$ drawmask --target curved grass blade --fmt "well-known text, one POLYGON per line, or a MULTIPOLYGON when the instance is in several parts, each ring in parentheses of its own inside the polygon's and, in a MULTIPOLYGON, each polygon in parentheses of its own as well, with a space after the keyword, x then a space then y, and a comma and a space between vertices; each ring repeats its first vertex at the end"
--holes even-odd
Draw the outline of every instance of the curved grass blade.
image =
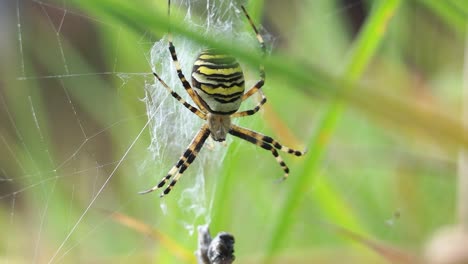
MULTIPOLYGON (((278 220, 273 228, 272 234, 273 234, 267 249, 265 262, 269 263, 285 239, 288 230, 295 210, 305 194, 305 189, 309 188, 316 177, 323 156, 343 110, 343 102, 339 101, 335 101, 330 105, 318 127, 317 132, 309 144, 311 150, 306 157, 305 166, 301 175, 293 184, 277 218, 278 220)), ((352 54, 344 74, 346 79, 353 81, 357 80, 363 72, 376 52, 382 40, 388 26, 389 19, 393 17, 401 1, 396 0, 394 1, 382 1, 377 3, 374 7, 366 23, 354 45, 352 54)))

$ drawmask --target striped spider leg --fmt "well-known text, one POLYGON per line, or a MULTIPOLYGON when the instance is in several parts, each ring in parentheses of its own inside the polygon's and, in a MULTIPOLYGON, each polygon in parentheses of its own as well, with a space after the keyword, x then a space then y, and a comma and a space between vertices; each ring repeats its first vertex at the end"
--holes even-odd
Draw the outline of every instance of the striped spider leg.
POLYGON ((230 134, 245 140, 271 152, 275 159, 282 168, 284 172, 284 176, 280 180, 285 180, 289 175, 289 168, 278 153, 277 149, 284 152, 297 156, 301 156, 305 154, 305 152, 300 151, 292 149, 288 147, 284 146, 272 138, 251 130, 241 127, 235 125, 231 125, 231 129, 229 132, 230 134))
MULTIPOLYGON (((167 85, 154 71, 153 74, 170 94, 194 114, 206 121, 180 158, 164 177, 160 181, 157 185, 141 193, 148 193, 163 187, 170 181, 169 185, 165 188, 161 196, 167 195, 172 189, 185 171, 195 159, 209 135, 214 141, 224 142, 228 133, 254 144, 266 150, 270 151, 284 171, 283 180, 288 177, 289 169, 278 153, 278 150, 300 157, 306 153, 284 146, 272 138, 251 130, 232 124, 231 118, 250 116, 258 112, 267 100, 261 89, 265 82, 265 74, 263 65, 260 65, 260 80, 244 94, 245 84, 243 71, 236 59, 230 55, 215 49, 206 49, 199 54, 193 66, 191 76, 192 85, 188 82, 182 71, 172 39, 169 32, 169 51, 178 76, 184 88, 196 105, 196 107, 187 102, 167 85), (241 103, 257 92, 262 96, 261 101, 252 109, 238 112, 241 103)), ((256 27, 244 7, 241 8, 255 33, 264 57, 265 54, 265 44, 256 27)), ((170 13, 170 0, 168 6, 170 13)))

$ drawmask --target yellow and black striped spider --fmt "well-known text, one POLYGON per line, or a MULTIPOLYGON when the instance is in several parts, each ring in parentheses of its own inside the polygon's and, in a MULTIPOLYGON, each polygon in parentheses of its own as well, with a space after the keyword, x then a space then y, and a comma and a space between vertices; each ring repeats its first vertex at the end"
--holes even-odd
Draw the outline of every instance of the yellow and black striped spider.
MULTIPOLYGON (((192 106, 173 90, 154 72, 152 73, 171 95, 197 116, 206 121, 181 157, 162 180, 152 188, 139 193, 145 194, 165 186, 168 181, 173 179, 160 196, 167 195, 178 181, 184 172, 195 159, 207 138, 211 136, 213 140, 220 142, 225 141, 226 135, 230 134, 245 140, 271 152, 284 171, 283 180, 288 177, 289 169, 277 152, 279 150, 301 157, 305 152, 295 150, 282 145, 272 138, 245 128, 240 127, 231 123, 231 118, 249 116, 257 113, 267 100, 261 89, 265 81, 264 67, 260 65, 260 80, 245 93, 244 74, 239 64, 235 58, 214 49, 207 49, 201 52, 194 63, 192 71, 192 85, 189 84, 182 71, 170 33, 169 34, 169 50, 179 78, 183 86, 197 107, 192 106), (261 93, 262 99, 252 110, 238 112, 241 103, 257 92, 261 93)), ((263 54, 265 56, 265 47, 263 39, 243 5, 243 11, 255 33, 263 54)), ((170 0, 168 4, 170 11, 170 0)))

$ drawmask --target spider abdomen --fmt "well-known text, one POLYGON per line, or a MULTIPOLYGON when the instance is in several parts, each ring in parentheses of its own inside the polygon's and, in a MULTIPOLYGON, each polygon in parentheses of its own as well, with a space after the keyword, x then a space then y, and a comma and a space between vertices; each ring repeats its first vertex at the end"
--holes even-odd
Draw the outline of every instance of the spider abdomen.
POLYGON ((209 112, 221 115, 229 115, 235 113, 239 108, 242 101, 241 98, 245 90, 244 75, 242 69, 237 61, 234 57, 220 53, 212 49, 208 49, 200 53, 194 64, 192 72, 192 84, 194 89, 199 96, 202 102, 209 112))

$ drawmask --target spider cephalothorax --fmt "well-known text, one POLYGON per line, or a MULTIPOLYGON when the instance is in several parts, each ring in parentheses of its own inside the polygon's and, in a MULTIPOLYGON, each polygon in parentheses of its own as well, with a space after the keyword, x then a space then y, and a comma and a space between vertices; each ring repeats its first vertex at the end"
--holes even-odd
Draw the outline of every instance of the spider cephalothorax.
POLYGON ((216 141, 221 142, 225 141, 226 137, 226 136, 231 128, 231 119, 229 115, 222 115, 209 113, 208 115, 207 113, 207 122, 211 137, 216 141))
MULTIPOLYGON (((284 179, 288 177, 289 169, 277 152, 278 150, 301 157, 305 152, 294 150, 283 145, 272 138, 248 129, 240 127, 231 123, 232 118, 254 115, 267 102, 261 88, 264 84, 265 78, 264 68, 260 65, 260 80, 244 94, 245 86, 244 75, 240 65, 234 57, 214 49, 208 49, 200 53, 194 64, 192 72, 192 86, 187 80, 182 71, 172 39, 169 33, 169 50, 179 78, 186 91, 194 102, 196 107, 187 102, 167 85, 154 71, 153 74, 172 96, 180 102, 188 109, 206 122, 201 128, 188 147, 177 162, 156 186, 140 193, 147 193, 163 187, 171 179, 170 183, 161 196, 168 194, 184 172, 194 160, 201 149, 208 136, 219 142, 225 141, 227 133, 240 138, 271 152, 284 171, 284 179), (257 92, 262 96, 262 100, 252 109, 238 112, 241 103, 257 92)), ((263 39, 243 6, 241 7, 255 33, 263 53, 265 55, 265 48, 263 39)))

